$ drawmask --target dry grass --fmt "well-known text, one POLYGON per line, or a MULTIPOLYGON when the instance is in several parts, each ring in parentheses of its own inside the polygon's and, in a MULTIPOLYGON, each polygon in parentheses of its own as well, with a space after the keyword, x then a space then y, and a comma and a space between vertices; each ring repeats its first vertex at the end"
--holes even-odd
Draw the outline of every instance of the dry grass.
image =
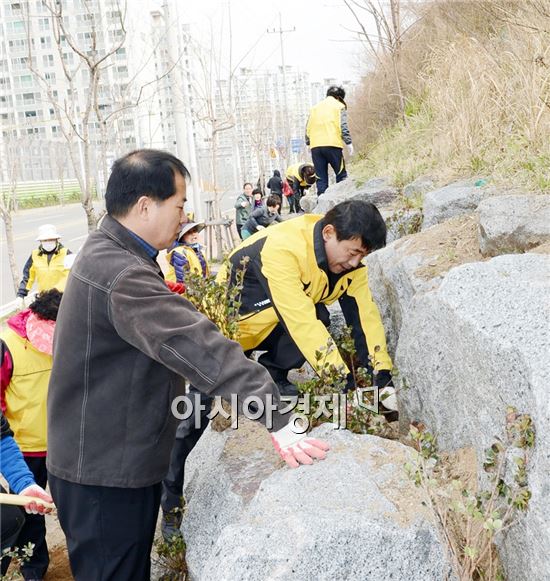
POLYGON ((459 176, 487 174, 497 183, 511 183, 536 191, 550 190, 550 2, 543 0, 468 2, 442 0, 414 4, 417 21, 404 38, 400 55, 401 79, 406 98, 405 119, 401 117, 391 75, 387 66, 380 64, 366 77, 364 89, 350 107, 350 117, 355 122, 351 129, 363 138, 362 146, 366 158, 355 165, 355 171, 361 177, 390 174, 399 185, 428 172, 443 182, 459 176))

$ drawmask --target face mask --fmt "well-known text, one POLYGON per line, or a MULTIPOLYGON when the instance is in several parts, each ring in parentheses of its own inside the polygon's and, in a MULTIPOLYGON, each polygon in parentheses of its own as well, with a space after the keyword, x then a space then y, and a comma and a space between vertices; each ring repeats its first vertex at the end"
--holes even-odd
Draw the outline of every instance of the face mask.
POLYGON ((46 241, 41 243, 42 249, 46 252, 51 252, 55 250, 57 246, 57 242, 55 241, 46 241))

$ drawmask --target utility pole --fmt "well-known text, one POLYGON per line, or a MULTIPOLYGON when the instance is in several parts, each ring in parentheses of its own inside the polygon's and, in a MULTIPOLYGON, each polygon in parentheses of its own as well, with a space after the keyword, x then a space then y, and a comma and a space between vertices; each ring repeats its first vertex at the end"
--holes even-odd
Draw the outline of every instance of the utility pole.
POLYGON ((282 17, 279 11, 279 28, 267 29, 267 33, 278 33, 280 38, 281 61, 283 80, 283 96, 284 108, 285 108, 283 117, 284 127, 284 135, 286 159, 288 160, 290 152, 290 127, 288 115, 288 104, 287 89, 286 72, 284 56, 284 40, 283 35, 286 33, 295 32, 295 27, 286 30, 282 28, 282 17))

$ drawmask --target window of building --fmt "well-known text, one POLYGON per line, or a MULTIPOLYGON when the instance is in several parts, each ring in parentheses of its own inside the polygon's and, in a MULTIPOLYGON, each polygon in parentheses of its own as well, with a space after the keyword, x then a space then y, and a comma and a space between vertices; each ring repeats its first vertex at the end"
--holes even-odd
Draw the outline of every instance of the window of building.
POLYGON ((24 21, 14 21, 6 23, 6 31, 9 33, 14 34, 18 34, 25 33, 25 28, 24 21))
POLYGON ((48 18, 39 18, 38 21, 39 26, 39 30, 44 31, 49 30, 50 28, 50 19, 48 18))
POLYGON ((46 67, 50 67, 54 66, 54 56, 50 54, 48 55, 43 55, 43 65, 46 67))
POLYGON ((47 49, 51 48, 52 44, 52 42, 51 37, 40 37, 40 42, 41 46, 43 49, 47 49))
POLYGON ((15 77, 14 81, 16 86, 19 86, 23 88, 28 87, 32 87, 33 85, 33 79, 32 75, 28 74, 29 75, 22 75, 18 77, 15 77))
POLYGON ((25 111, 24 115, 25 115, 26 118, 36 118, 37 116, 37 111, 33 110, 29 110, 31 111, 25 111))
POLYGON ((49 72, 44 74, 44 78, 48 81, 55 82, 56 78, 56 77, 55 73, 51 72, 49 72))

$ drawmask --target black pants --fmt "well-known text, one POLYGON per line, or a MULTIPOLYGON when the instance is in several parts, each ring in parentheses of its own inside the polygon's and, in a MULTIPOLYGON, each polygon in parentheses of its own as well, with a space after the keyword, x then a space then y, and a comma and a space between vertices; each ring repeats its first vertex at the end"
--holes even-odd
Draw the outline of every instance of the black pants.
MULTIPOLYGON (((35 544, 32 555, 28 561, 25 561, 21 567, 21 573, 25 579, 39 579, 45 576, 47 570, 49 565, 49 556, 46 538, 46 531, 45 516, 37 514, 36 515, 23 513, 24 517, 24 522, 18 535, 10 545, 21 548, 30 543, 35 544)), ((33 457, 25 456, 24 459, 33 474, 36 483, 45 489, 48 479, 46 467, 46 457, 33 457)), ((2 559, 2 573, 5 573, 4 568, 9 565, 9 559, 2 559)), ((4 541, 2 538, 2 546, 4 546, 4 541)))
MULTIPOLYGON (((4 505, 0 505, 0 551, 2 552, 6 549, 18 546, 17 539, 22 528, 25 522, 25 513, 19 506, 4 505)), ((1 575, 5 575, 10 563, 10 559, 4 557, 1 561, 0 571, 1 575)), ((0 486, 0 492, 5 493, 6 491, 0 486)))
MULTIPOLYGON (((283 325, 279 323, 273 330, 254 350, 261 351, 267 351, 258 358, 258 362, 266 368, 275 382, 285 381, 290 370, 301 367, 305 362, 305 358, 294 341, 287 332, 283 325)), ((330 316, 325 304, 316 304, 316 311, 317 319, 323 322, 327 328, 330 324, 330 316)))
POLYGON ((188 456, 195 446, 209 423, 207 415, 210 411, 212 398, 191 388, 188 396, 194 405, 193 412, 189 418, 180 421, 171 454, 169 470, 166 477, 163 481, 161 503, 162 511, 169 512, 183 506, 182 500, 185 468, 185 464, 188 456), (206 409, 200 410, 195 404, 197 397, 206 409))
POLYGON ((239 238, 242 240, 241 229, 242 231, 243 224, 236 224, 236 227, 239 238))
POLYGON ((299 213, 301 210, 300 201, 303 196, 303 191, 299 190, 299 191, 294 193, 293 195, 289 197, 290 208, 290 212, 293 213, 299 213))
POLYGON ((328 187, 328 166, 331 166, 335 174, 337 183, 342 181, 347 178, 347 171, 346 171, 342 148, 329 146, 322 146, 320 147, 315 147, 311 149, 312 158, 317 178, 317 191, 318 195, 323 194, 328 187))
POLYGON ((70 562, 73 575, 76 581, 150 581, 150 555, 153 542, 161 495, 161 483, 141 488, 121 488, 83 485, 70 482, 50 475, 50 488, 57 508, 59 521, 66 536, 70 562))

